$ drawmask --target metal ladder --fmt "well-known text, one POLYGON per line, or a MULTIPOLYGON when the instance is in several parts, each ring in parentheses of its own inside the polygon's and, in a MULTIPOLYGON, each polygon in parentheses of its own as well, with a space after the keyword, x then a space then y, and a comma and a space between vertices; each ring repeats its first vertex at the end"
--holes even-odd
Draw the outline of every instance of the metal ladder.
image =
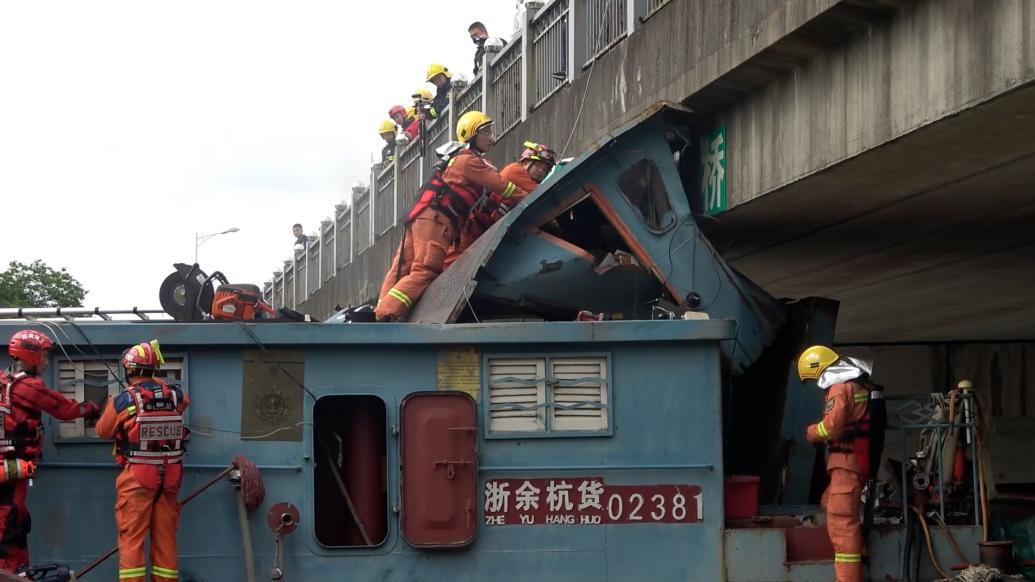
POLYGON ((161 309, 142 309, 135 307, 128 309, 112 309, 69 307, 57 307, 53 308, 0 308, 0 320, 16 320, 25 321, 48 320, 59 320, 74 321, 78 320, 91 321, 114 321, 113 316, 134 316, 142 321, 172 321, 172 318, 161 309))

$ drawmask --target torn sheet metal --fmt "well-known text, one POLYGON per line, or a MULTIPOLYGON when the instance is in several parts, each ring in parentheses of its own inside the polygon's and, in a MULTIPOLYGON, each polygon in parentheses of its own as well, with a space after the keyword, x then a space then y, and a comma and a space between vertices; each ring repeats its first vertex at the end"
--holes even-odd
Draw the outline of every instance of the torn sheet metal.
POLYGON ((559 169, 534 193, 479 238, 469 250, 430 286, 409 317, 410 322, 449 323, 512 317, 520 314, 554 320, 574 320, 579 310, 621 314, 622 318, 650 319, 651 303, 663 299, 690 310, 707 313, 711 318, 730 318, 738 323, 737 340, 725 343, 723 351, 738 372, 751 363, 773 339, 785 316, 782 304, 728 266, 697 227, 666 137, 669 120, 685 111, 677 106, 658 104, 637 121, 602 140, 596 148, 559 169))

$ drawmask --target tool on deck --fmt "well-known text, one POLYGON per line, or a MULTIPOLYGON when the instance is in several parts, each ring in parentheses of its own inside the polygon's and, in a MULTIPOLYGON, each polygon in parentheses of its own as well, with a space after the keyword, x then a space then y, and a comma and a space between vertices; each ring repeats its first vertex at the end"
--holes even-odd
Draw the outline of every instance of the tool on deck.
POLYGON ((176 271, 165 278, 160 288, 159 297, 162 308, 177 321, 203 321, 207 317, 213 320, 231 321, 258 320, 265 314, 265 320, 294 321, 304 321, 305 317, 301 313, 285 308, 275 308, 262 300, 262 293, 258 286, 253 284, 230 284, 225 275, 218 270, 207 276, 197 263, 191 265, 175 263, 176 271), (213 279, 220 284, 218 288, 213 289, 213 279))

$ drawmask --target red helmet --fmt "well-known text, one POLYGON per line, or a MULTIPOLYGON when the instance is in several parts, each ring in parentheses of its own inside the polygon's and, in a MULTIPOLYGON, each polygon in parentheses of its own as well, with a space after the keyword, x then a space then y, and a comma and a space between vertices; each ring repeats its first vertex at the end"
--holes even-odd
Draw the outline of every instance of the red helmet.
POLYGON ((128 371, 136 371, 157 372, 165 361, 157 340, 153 340, 149 342, 143 342, 127 349, 124 353, 122 359, 122 365, 128 371))
POLYGON ((45 355, 53 346, 53 341, 45 334, 39 331, 29 329, 16 332, 10 339, 8 350, 10 357, 32 366, 40 366, 45 355))
POLYGON ((389 111, 389 117, 393 119, 396 114, 402 114, 405 118, 407 113, 405 108, 399 105, 394 105, 396 106, 391 107, 389 111))
POLYGON ((555 165, 557 160, 556 155, 547 145, 527 141, 523 144, 526 148, 522 153, 519 161, 533 160, 543 162, 551 166, 555 165))

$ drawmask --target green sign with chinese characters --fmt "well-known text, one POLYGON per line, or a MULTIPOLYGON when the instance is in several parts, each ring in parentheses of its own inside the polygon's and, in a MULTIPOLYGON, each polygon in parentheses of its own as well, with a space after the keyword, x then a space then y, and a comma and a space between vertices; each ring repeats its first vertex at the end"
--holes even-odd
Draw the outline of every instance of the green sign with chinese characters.
POLYGON ((705 214, 713 215, 726 211, 726 128, 722 126, 706 134, 701 140, 701 161, 700 166, 701 172, 700 189, 705 214))

